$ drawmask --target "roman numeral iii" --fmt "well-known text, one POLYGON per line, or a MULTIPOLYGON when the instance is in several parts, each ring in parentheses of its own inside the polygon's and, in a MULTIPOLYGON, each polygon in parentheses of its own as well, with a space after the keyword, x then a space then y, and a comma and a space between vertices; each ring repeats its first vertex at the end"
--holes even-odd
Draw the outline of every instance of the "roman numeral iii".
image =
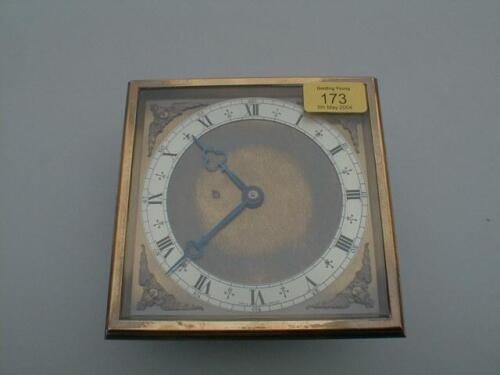
POLYGON ((336 247, 342 250, 347 252, 350 251, 351 248, 353 244, 353 240, 341 234, 336 244, 336 247))
POLYGON ((346 196, 347 200, 354 199, 360 199, 361 197, 361 191, 359 190, 346 190, 346 196))

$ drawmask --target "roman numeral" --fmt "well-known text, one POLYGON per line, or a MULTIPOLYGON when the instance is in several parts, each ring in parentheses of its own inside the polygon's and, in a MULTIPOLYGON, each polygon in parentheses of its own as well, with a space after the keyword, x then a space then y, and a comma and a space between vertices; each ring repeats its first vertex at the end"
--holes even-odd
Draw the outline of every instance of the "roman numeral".
POLYGON ((295 124, 297 127, 303 118, 303 114, 301 114, 298 118, 295 124))
POLYGON ((265 304, 262 294, 260 290, 258 291, 254 289, 251 289, 251 305, 261 305, 265 304))
POLYGON ((209 293, 211 282, 205 275, 201 274, 200 275, 197 281, 194 286, 194 287, 200 291, 205 294, 209 294, 209 293), (204 289, 204 291, 201 290, 204 289), (208 283, 207 281, 208 279, 208 283))
POLYGON ((313 281, 313 280, 306 276, 305 277, 308 288, 309 289, 313 289, 317 287, 317 283, 313 281))
POLYGON ((343 150, 343 145, 339 145, 334 148, 330 150, 330 153, 332 156, 343 150))
POLYGON ((168 156, 174 157, 178 155, 176 153, 164 152, 163 151, 163 155, 168 156))
POLYGON ((258 116, 259 114, 259 104, 245 104, 245 106, 249 116, 258 116))
POLYGON ((204 116, 198 119, 198 121, 204 126, 208 128, 209 127, 213 125, 213 124, 209 118, 207 117, 209 116, 204 116))
POLYGON ((153 195, 148 198, 148 204, 161 204, 162 202, 161 198, 162 194, 162 193, 154 195, 153 195))
POLYGON ((342 250, 348 252, 351 248, 353 244, 353 240, 341 234, 335 246, 342 250))
POLYGON ((156 242, 160 253, 164 251, 167 252, 162 256, 166 259, 168 256, 174 249, 175 248, 171 239, 169 236, 166 236, 166 237, 156 242))
POLYGON ((346 190, 346 194, 347 200, 354 199, 360 199, 361 197, 361 191, 359 190, 346 190))

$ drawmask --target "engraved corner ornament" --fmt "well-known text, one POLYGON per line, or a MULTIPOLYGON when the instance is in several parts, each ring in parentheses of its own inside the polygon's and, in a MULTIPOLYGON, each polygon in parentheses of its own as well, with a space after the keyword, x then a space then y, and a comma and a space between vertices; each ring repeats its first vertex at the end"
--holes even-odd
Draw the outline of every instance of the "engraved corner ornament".
POLYGON ((203 104, 195 104, 189 103, 177 102, 166 106, 155 104, 151 104, 150 109, 153 116, 153 120, 149 126, 148 152, 148 156, 151 156, 153 150, 158 136, 162 133, 164 129, 172 120, 181 115, 188 110, 197 108, 203 106, 203 104))
POLYGON ((308 308, 317 309, 345 309, 349 307, 353 304, 361 305, 367 308, 372 308, 374 305, 374 301, 370 295, 369 290, 369 286, 372 280, 370 265, 370 261, 368 244, 366 244, 363 253, 363 260, 361 269, 356 273, 355 277, 346 288, 332 299, 324 301, 308 306, 308 308))
POLYGON ((154 276, 149 270, 145 247, 141 245, 140 269, 139 280, 139 284, 143 289, 142 296, 136 306, 138 310, 144 310, 149 307, 157 306, 165 311, 184 310, 203 310, 203 307, 196 305, 182 303, 178 301, 174 295, 169 293, 159 284, 154 276))

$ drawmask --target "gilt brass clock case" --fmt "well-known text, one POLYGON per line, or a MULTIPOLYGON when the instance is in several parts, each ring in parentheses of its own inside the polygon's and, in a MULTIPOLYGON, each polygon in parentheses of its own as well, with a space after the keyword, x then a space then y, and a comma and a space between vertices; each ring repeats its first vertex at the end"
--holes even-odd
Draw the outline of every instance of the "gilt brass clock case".
POLYGON ((397 260, 376 82, 373 78, 251 78, 133 81, 129 84, 106 329, 107 337, 148 336, 176 337, 235 336, 241 337, 270 336, 395 336, 403 334, 397 260), (311 113, 304 111, 303 85, 308 82, 361 82, 366 93, 366 111, 358 113, 311 113))

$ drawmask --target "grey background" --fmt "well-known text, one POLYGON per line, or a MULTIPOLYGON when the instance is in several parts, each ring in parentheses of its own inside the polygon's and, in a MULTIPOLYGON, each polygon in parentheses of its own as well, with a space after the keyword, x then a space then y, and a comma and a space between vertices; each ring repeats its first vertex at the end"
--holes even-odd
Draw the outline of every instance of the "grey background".
POLYGON ((499 373, 500 323, 499 178, 500 104, 500 3, 496 1, 354 1, 177 1, 128 1, 117 3, 92 1, 28 2, 0 1, 0 363, 2 374, 37 374, 232 373, 438 374, 499 373), (103 335, 126 85, 128 79, 203 76, 328 75, 374 75, 379 77, 400 255, 407 339, 213 342, 104 341, 103 335))

